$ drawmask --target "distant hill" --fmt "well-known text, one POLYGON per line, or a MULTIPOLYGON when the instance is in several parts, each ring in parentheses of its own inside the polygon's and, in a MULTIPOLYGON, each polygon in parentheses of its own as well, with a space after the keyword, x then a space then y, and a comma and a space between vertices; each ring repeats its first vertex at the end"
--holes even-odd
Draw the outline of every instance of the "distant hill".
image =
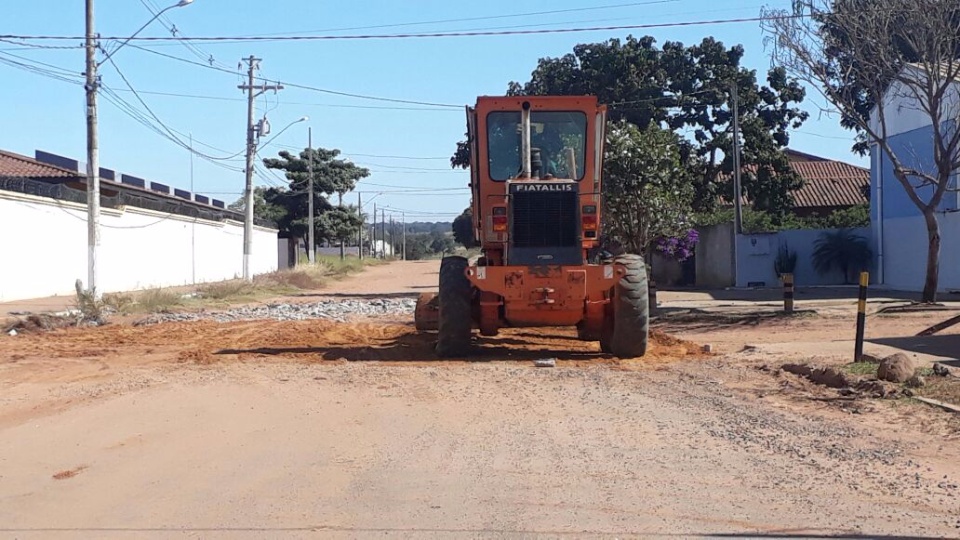
POLYGON ((408 233, 416 234, 419 233, 430 233, 435 231, 446 234, 452 232, 452 222, 413 222, 411 223, 407 223, 406 228, 408 233))

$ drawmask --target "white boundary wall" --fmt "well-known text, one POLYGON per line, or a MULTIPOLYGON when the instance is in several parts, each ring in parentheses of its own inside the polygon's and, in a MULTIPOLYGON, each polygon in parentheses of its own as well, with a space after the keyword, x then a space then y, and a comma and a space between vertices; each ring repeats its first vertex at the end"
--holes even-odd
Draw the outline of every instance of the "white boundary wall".
MULTIPOLYGON (((128 206, 122 209, 102 208, 99 259, 101 288, 103 292, 123 291, 230 279, 242 275, 243 225, 237 221, 216 222, 128 206)), ((0 191, 0 301, 7 301, 73 294, 76 279, 87 282, 87 238, 86 205, 7 191, 0 191)), ((273 272, 278 266, 277 230, 255 227, 252 264, 254 274, 273 272)))
MULTIPOLYGON (((925 279, 928 242, 925 222, 921 215, 911 217, 883 220, 883 243, 884 287, 892 290, 913 291, 922 291, 925 279)), ((952 213, 937 213, 941 235, 941 247, 939 273, 939 291, 960 290, 960 237, 956 234, 960 229, 960 214, 952 213)))

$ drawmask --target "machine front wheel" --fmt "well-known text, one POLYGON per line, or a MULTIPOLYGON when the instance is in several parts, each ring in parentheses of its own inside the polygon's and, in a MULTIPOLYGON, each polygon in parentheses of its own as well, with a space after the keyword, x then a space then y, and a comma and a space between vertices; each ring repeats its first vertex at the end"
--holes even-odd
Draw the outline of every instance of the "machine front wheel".
POLYGON ((464 356, 470 351, 472 323, 472 287, 465 273, 469 263, 465 257, 451 256, 442 259, 439 277, 439 305, 437 354, 442 357, 451 357, 464 356))
POLYGON ((621 358, 630 358, 643 356, 647 350, 649 335, 649 307, 647 270, 643 259, 638 255, 628 255, 618 256, 615 262, 623 266, 626 271, 615 287, 612 301, 612 309, 607 311, 601 336, 601 350, 621 358))

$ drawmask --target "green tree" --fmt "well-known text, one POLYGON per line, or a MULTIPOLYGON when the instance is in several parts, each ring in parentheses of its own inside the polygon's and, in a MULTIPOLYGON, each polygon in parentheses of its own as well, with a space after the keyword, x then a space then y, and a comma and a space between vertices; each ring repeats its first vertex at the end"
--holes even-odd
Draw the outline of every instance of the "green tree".
MULTIPOLYGON (((267 200, 268 188, 260 186, 254 188, 254 213, 255 219, 271 223, 277 225, 286 218, 287 209, 283 206, 267 200)), ((229 208, 234 211, 243 212, 245 208, 245 199, 241 197, 229 205, 229 208)))
POLYGON ((430 250, 435 253, 444 254, 453 252, 455 248, 455 242, 452 237, 444 233, 435 230, 430 233, 430 250))
POLYGON ((319 218, 335 209, 328 199, 334 194, 339 195, 338 208, 342 203, 342 195, 354 189, 358 181, 369 176, 370 171, 347 160, 339 159, 340 151, 336 149, 303 149, 297 156, 287 151, 278 152, 279 158, 269 158, 262 160, 265 166, 272 169, 283 170, 286 178, 289 182, 289 188, 269 188, 264 191, 265 202, 284 208, 285 212, 277 223, 281 231, 298 238, 307 238, 309 204, 308 193, 311 165, 313 170, 315 225, 315 232, 319 238, 335 239, 340 242, 342 257, 345 242, 355 237, 356 231, 362 224, 356 225, 352 235, 345 234, 344 223, 352 222, 341 214, 327 219, 324 226, 319 218), (336 231, 336 236, 330 237, 331 230, 336 231))
MULTIPOLYGON (((613 39, 604 42, 576 45, 572 53, 559 58, 541 58, 528 83, 509 83, 508 95, 596 95, 601 102, 610 105, 609 116, 612 121, 623 120, 646 127, 650 122, 691 133, 691 138, 678 140, 678 151, 695 190, 694 206, 697 211, 709 211, 715 208, 720 195, 732 192, 732 88, 736 85, 741 115, 743 180, 742 187, 754 208, 782 215, 792 207, 791 190, 800 187, 801 181, 791 168, 782 150, 789 142, 789 129, 799 127, 808 115, 796 106, 804 99, 804 89, 777 67, 766 74, 767 86, 758 85, 756 73, 739 65, 744 53, 742 46, 727 47, 710 37, 691 47, 677 42, 667 42, 659 49, 653 37, 613 39)), ((456 168, 469 165, 469 146, 460 142, 450 164, 456 168)))
POLYGON ((414 234, 408 235, 407 239, 406 256, 408 260, 421 260, 430 257, 433 253, 430 247, 430 241, 429 234, 423 233, 414 234))
POLYGON ((660 237, 678 236, 690 228, 689 216, 693 197, 693 190, 683 169, 677 135, 652 123, 644 130, 624 120, 609 125, 604 170, 603 196, 605 213, 603 234, 606 241, 628 252, 646 255, 650 243, 660 237))
POLYGON ((317 236, 331 242, 339 242, 341 246, 356 239, 362 225, 363 221, 355 206, 336 206, 325 212, 319 217, 317 226, 318 226, 317 236))
POLYGON ((474 231, 472 207, 468 207, 453 221, 452 228, 455 241, 468 249, 476 246, 476 242, 474 236, 474 231))

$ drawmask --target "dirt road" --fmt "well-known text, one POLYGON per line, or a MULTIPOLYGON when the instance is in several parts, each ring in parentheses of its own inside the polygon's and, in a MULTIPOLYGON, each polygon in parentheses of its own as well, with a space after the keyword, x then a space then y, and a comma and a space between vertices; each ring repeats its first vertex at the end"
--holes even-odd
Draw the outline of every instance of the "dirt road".
MULTIPOLYGON (((796 398, 796 380, 775 378, 755 368, 764 361, 741 353, 705 355, 693 344, 658 334, 650 358, 614 362, 565 331, 510 331, 480 344, 482 362, 430 362, 430 338, 413 334, 409 322, 264 321, 220 324, 207 322, 77 329, 0 338, 0 538, 85 538, 466 537, 777 537, 960 537, 960 431, 947 419, 884 406, 841 409, 827 402, 796 398), (560 359, 557 369, 535 369, 529 360, 549 355, 560 359)), ((317 294, 409 294, 429 285, 437 263, 397 264, 378 268, 317 294)), ((753 328, 675 328, 684 337, 732 345, 746 333, 769 334, 761 325, 753 328)), ((830 320, 815 329, 812 319, 804 332, 826 332, 830 320)))

